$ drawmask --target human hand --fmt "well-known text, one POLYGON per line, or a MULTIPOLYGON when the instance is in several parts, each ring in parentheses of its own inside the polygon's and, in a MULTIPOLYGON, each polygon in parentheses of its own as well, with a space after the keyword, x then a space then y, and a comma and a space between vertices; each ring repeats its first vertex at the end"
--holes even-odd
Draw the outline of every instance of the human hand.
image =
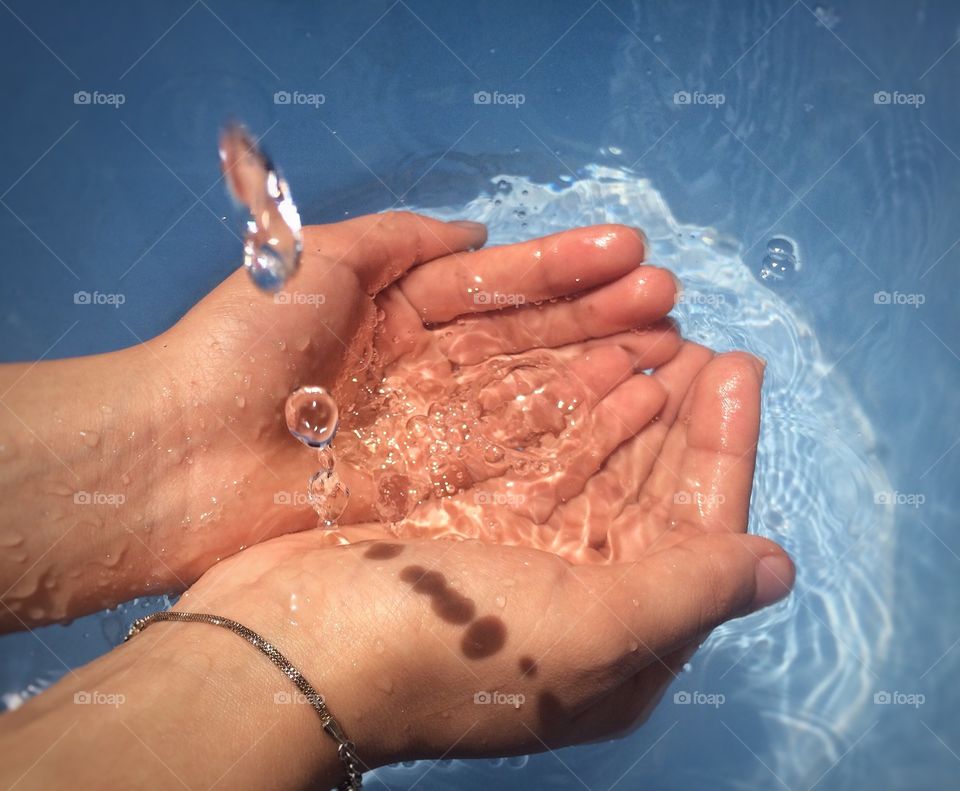
MULTIPOLYGON (((526 752, 619 734, 643 721, 680 668, 715 625, 782 599, 793 584, 794 570, 788 557, 773 542, 744 534, 754 463, 762 366, 755 358, 739 353, 713 357, 706 349, 689 344, 658 373, 667 395, 660 417, 612 459, 618 477, 650 469, 634 481, 635 501, 625 505, 593 491, 596 515, 587 514, 582 539, 601 532, 615 550, 616 562, 591 562, 597 555, 568 552, 579 565, 537 549, 475 541, 429 540, 364 541, 365 527, 342 527, 348 546, 329 546, 328 531, 311 531, 266 542, 214 567, 185 596, 177 608, 216 612, 241 621, 285 647, 324 694, 372 764, 444 754, 470 756, 526 752), (481 705, 489 698, 516 705, 481 705), (411 728, 397 727, 399 711, 411 728), (618 517, 599 507, 621 510, 618 517)), ((586 488, 611 486, 603 474, 586 488)))
MULTIPOLYGON (((580 229, 533 242, 466 254, 485 241, 485 228, 474 223, 443 223, 403 212, 305 229, 303 267, 286 292, 273 300, 256 291, 242 271, 235 272, 164 335, 121 351, 91 357, 7 366, 0 369, 0 383, 6 391, 8 453, 0 531, 12 551, 0 559, 0 579, 5 590, 0 628, 14 628, 73 617, 140 595, 184 588, 214 562, 266 537, 313 527, 317 518, 300 495, 315 464, 284 428, 283 407, 288 392, 302 384, 321 384, 333 390, 346 413, 341 437, 349 438, 353 426, 393 429, 363 376, 366 350, 372 348, 379 369, 410 379, 426 371, 443 382, 458 383, 465 365, 503 350, 511 361, 533 346, 559 346, 560 374, 570 369, 563 360, 602 343, 623 374, 626 356, 636 365, 657 365, 674 354, 680 342, 672 325, 658 321, 674 303, 674 283, 665 271, 641 265, 644 244, 638 232, 617 225, 580 229), (532 311, 477 299, 478 276, 489 289, 532 301, 594 289, 591 293, 532 311), (462 312, 477 314, 469 326, 442 323, 462 312), (21 534, 22 513, 45 514, 21 534), (61 399, 63 382, 70 382, 71 399, 61 399)), ((360 457, 340 465, 355 493, 342 524, 373 518, 370 471, 379 461, 360 457)))
MULTIPOLYGON (((414 758, 471 757, 525 753, 624 734, 645 719, 682 666, 715 625, 771 603, 786 594, 793 582, 793 566, 779 547, 762 538, 726 532, 704 532, 626 564, 574 565, 543 551, 471 541, 427 540, 365 542, 341 547, 322 547, 314 530, 265 542, 213 567, 183 598, 176 609, 217 613, 238 620, 277 644, 323 695, 368 767, 414 758)), ((278 714, 288 727, 283 748, 303 757, 320 730, 310 707, 285 707, 278 714)), ((266 701, 287 689, 283 677, 263 678, 249 695, 266 701)), ((199 651, 209 627, 192 627, 199 651)))
MULTIPOLYGON (((151 346, 179 386, 180 400, 197 406, 174 432, 205 449, 193 457, 185 517, 195 526, 189 544, 206 549, 198 572, 218 558, 268 537, 315 526, 316 516, 300 495, 317 463, 288 433, 282 411, 287 394, 300 385, 322 385, 333 392, 341 408, 341 427, 335 445, 339 471, 351 490, 350 504, 339 524, 366 523, 384 516, 378 502, 379 472, 391 447, 405 461, 419 454, 421 469, 432 436, 410 434, 410 416, 428 413, 431 400, 460 388, 493 360, 508 368, 524 365, 526 382, 569 391, 568 401, 584 401, 583 412, 601 414, 605 394, 620 385, 618 410, 643 381, 633 373, 669 361, 681 344, 674 326, 663 319, 675 302, 676 283, 666 270, 641 265, 645 254, 642 236, 628 227, 607 226, 579 229, 524 243, 466 253, 484 242, 485 230, 477 224, 443 223, 412 214, 388 214, 306 229, 301 271, 274 300, 256 292, 242 271, 234 274, 151 346), (381 397, 382 380, 391 382, 392 400, 381 397)), ((484 430, 499 431, 507 420, 504 409, 517 390, 518 373, 494 380, 482 392, 495 402, 484 419, 484 430)), ((469 486, 456 485, 463 498, 476 496, 484 479, 513 472, 502 464, 487 465, 475 442, 470 459, 469 486)), ((615 445, 653 415, 615 421, 606 442, 615 445)), ((430 486, 446 484, 445 476, 426 474, 419 495, 430 500, 430 486)), ((573 494, 587 477, 576 471, 561 490, 573 494)), ((569 457, 573 467, 586 448, 569 457)))

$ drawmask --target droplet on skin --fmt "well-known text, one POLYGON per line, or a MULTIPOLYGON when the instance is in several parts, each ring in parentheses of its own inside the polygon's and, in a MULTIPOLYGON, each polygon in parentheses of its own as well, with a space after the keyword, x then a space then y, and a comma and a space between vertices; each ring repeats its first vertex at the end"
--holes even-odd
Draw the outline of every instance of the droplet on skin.
POLYGON ((24 536, 18 532, 12 531, 1 533, 0 536, 0 547, 7 548, 11 548, 19 546, 24 543, 24 536))
POLYGON ((82 430, 79 432, 83 443, 89 447, 96 447, 100 441, 100 435, 98 432, 86 430, 82 430))

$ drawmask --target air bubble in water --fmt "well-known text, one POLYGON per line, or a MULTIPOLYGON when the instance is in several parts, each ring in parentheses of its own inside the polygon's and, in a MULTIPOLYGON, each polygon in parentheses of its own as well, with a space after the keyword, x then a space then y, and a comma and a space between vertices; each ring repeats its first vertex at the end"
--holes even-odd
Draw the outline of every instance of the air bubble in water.
POLYGON ((761 279, 766 280, 782 281, 791 276, 800 268, 796 246, 795 242, 786 237, 778 236, 770 239, 767 243, 767 249, 764 256, 760 273, 761 279))
POLYGON ((339 422, 339 415, 336 403, 330 394, 322 387, 310 386, 299 388, 288 396, 285 407, 285 416, 288 429, 294 437, 309 447, 321 449, 329 445, 336 433, 339 422))

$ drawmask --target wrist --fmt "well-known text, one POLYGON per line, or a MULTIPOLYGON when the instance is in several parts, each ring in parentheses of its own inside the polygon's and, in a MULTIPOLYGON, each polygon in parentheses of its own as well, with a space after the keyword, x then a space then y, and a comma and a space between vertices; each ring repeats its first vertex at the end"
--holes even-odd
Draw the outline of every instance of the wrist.
POLYGON ((0 512, 0 531, 6 548, 0 559, 0 576, 5 592, 0 617, 0 629, 60 620, 90 612, 146 592, 161 592, 175 584, 154 556, 146 537, 177 510, 178 487, 162 470, 157 447, 172 447, 173 430, 163 435, 173 421, 174 406, 164 404, 163 383, 143 346, 101 355, 2 367, 0 379, 6 388, 0 490, 5 505, 0 512))
POLYGON ((125 645, 72 674, 3 720, 0 732, 5 755, 22 756, 22 762, 7 762, 0 772, 9 772, 11 782, 31 766, 60 734, 55 758, 37 762, 29 778, 36 787, 150 787, 182 783, 189 787, 281 788, 331 787, 340 781, 342 771, 333 740, 324 732, 318 717, 308 705, 296 705, 284 697, 296 689, 269 661, 238 636, 211 625, 157 623, 125 645), (125 753, 130 760, 117 760, 125 753))

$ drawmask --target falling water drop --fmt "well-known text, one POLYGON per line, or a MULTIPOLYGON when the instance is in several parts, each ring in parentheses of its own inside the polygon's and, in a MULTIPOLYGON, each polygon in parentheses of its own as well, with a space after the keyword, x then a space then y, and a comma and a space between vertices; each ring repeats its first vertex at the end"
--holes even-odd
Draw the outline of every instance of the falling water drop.
POLYGON ((301 220, 287 184, 273 163, 259 148, 256 141, 242 125, 230 124, 221 133, 219 142, 221 166, 225 181, 233 198, 248 209, 250 214, 244 238, 244 265, 257 287, 267 291, 277 291, 297 271, 302 246, 301 220))
POLYGON ((349 490, 334 469, 317 471, 310 480, 308 486, 308 494, 311 504, 316 512, 323 526, 332 527, 345 509, 349 498, 349 490))
POLYGON ((285 416, 288 429, 294 437, 309 447, 320 449, 327 447, 335 436, 339 422, 339 415, 336 403, 330 394, 323 387, 301 387, 289 395, 285 407, 285 416))

